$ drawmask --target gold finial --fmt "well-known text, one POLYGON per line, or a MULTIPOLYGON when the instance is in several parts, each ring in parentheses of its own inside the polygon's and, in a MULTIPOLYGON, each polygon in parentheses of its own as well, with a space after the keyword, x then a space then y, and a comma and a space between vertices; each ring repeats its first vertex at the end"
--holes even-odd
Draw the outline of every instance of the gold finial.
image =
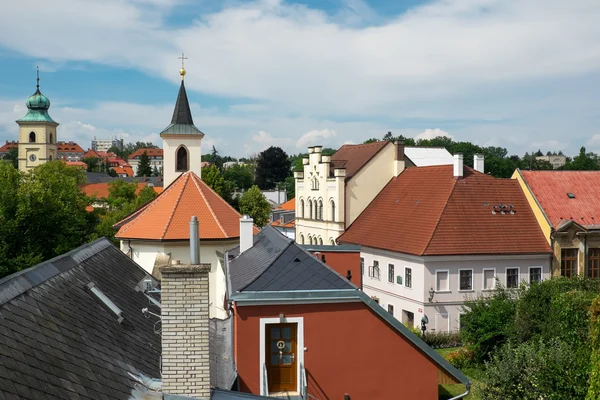
POLYGON ((185 74, 186 76, 186 71, 184 67, 184 60, 188 58, 184 56, 184 53, 182 53, 181 57, 178 58, 181 59, 181 65, 180 74, 183 82, 184 79, 185 74))

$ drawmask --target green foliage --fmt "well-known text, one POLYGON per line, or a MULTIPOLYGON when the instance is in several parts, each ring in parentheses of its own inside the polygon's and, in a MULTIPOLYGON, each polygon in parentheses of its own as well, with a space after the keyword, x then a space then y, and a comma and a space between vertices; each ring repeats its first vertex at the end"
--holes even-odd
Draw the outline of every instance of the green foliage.
POLYGON ((453 366, 459 369, 462 369, 470 365, 474 362, 474 354, 472 350, 468 347, 461 347, 456 350, 447 354, 446 358, 453 366))
POLYGON ((217 166, 213 164, 202 169, 202 180, 209 186, 217 193, 222 197, 226 199, 232 195, 230 194, 224 193, 225 185, 225 180, 217 166))
POLYGON ((287 199, 291 199, 295 197, 295 178, 292 176, 286 178, 284 185, 286 192, 287 199))
POLYGON ((109 183, 108 186, 109 195, 107 199, 106 198, 110 210, 111 209, 117 209, 119 210, 124 208, 135 200, 136 197, 137 185, 136 183, 128 183, 124 181, 120 180, 116 180, 109 183))
POLYGON ((7 152, 2 158, 3 160, 8 161, 12 164, 15 169, 18 169, 18 149, 19 148, 15 147, 14 148, 10 148, 7 152))
POLYGON ((259 188, 264 190, 276 188, 277 183, 284 182, 287 177, 291 175, 291 163, 286 153, 279 147, 274 147, 272 146, 259 154, 257 161, 255 177, 255 183, 259 188))
POLYGON ((137 177, 148 177, 152 176, 152 169, 150 165, 150 160, 148 156, 146 151, 144 151, 140 157, 139 160, 137 171, 137 177))
POLYGON ((112 168, 109 168, 108 171, 108 175, 112 177, 117 177, 118 175, 116 171, 112 168))
POLYGON ((152 170, 152 176, 155 177, 161 176, 161 172, 159 170, 155 164, 152 170))
POLYGON ((564 170, 600 170, 600 164, 597 157, 594 153, 586 152, 586 147, 581 147, 580 152, 577 156, 573 157, 572 161, 566 163, 563 167, 564 170))
POLYGON ((471 299, 465 302, 464 309, 467 313, 461 316, 461 323, 463 326, 461 332, 463 340, 471 345, 474 353, 475 359, 478 361, 486 360, 495 349, 506 342, 514 335, 514 322, 516 311, 516 299, 518 296, 518 291, 506 289, 497 283, 496 288, 489 296, 480 296, 475 299, 471 299))
POLYGON ((61 161, 52 161, 36 167, 30 174, 19 174, 10 163, 0 163, 0 277, 10 274, 66 252, 88 241, 97 220, 95 214, 87 212, 86 208, 90 203, 88 198, 81 191, 79 185, 85 181, 85 173, 78 168, 70 167, 61 161))
POLYGON ((108 151, 113 153, 125 160, 128 160, 129 155, 133 153, 139 149, 146 148, 159 148, 151 142, 142 142, 138 141, 135 143, 128 143, 124 144, 122 148, 118 146, 112 146, 108 151))
POLYGON ((269 216, 271 212, 271 208, 268 202, 260 190, 258 186, 254 185, 247 191, 243 194, 239 202, 239 206, 240 212, 253 218, 255 226, 262 227, 266 225, 269 220, 269 216))
POLYGON ((482 398, 486 400, 543 400, 583 399, 587 391, 587 381, 589 374, 589 351, 585 348, 575 348, 558 339, 552 339, 548 341, 540 340, 524 343, 517 346, 510 343, 501 346, 486 365, 483 383, 482 398))
POLYGON ((590 333, 589 331, 591 346, 591 359, 590 357, 591 370, 589 378, 589 386, 586 398, 586 400, 596 400, 600 398, 600 295, 594 299, 594 300, 590 308, 590 333))
POLYGON ((202 156, 202 162, 208 162, 212 165, 214 165, 220 170, 222 170, 224 162, 235 161, 237 160, 229 156, 221 156, 217 150, 213 144, 211 152, 202 156))
POLYGON ((461 333, 457 331, 450 332, 426 332, 424 336, 422 336, 423 341, 433 348, 447 348, 461 346, 463 342, 462 343, 461 333))
POLYGON ((101 163, 99 158, 93 157, 87 157, 80 160, 85 163, 86 163, 87 167, 86 171, 89 172, 101 172, 101 163))
POLYGON ((246 190, 250 188, 253 184, 254 180, 253 172, 251 166, 237 164, 225 169, 223 176, 226 181, 230 181, 234 183, 234 188, 237 188, 239 190, 246 190))

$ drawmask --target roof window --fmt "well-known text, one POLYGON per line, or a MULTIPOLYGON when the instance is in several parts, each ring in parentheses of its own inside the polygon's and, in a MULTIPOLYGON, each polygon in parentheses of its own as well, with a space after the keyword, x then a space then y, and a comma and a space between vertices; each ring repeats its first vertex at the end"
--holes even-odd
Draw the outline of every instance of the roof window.
POLYGON ((123 314, 119 307, 111 300, 92 282, 90 282, 85 286, 88 291, 98 300, 102 303, 105 308, 116 318, 118 323, 120 323, 124 320, 123 314))
POLYGON ((567 194, 568 198, 573 199, 575 198, 575 195, 573 193, 569 192, 567 194))

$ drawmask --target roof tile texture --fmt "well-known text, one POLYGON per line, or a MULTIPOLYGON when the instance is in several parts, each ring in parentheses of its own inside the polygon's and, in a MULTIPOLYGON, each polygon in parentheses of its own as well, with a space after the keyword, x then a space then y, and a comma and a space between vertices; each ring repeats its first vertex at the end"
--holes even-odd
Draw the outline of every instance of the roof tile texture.
POLYGON ((116 236, 119 239, 179 240, 189 240, 189 221, 192 216, 198 216, 200 239, 226 239, 239 237, 239 220, 241 215, 207 185, 194 172, 187 172, 183 174, 150 203, 116 225, 121 227, 116 236))
POLYGON ((357 144, 359 145, 349 144, 343 145, 336 153, 331 156, 332 166, 337 168, 346 167, 346 179, 350 178, 355 174, 386 145, 391 142, 384 141, 365 144, 357 144))
POLYGON ((343 242, 417 255, 449 255, 550 253, 550 249, 517 181, 505 179, 497 179, 465 167, 463 179, 454 178, 452 165, 439 166, 410 168, 392 180, 338 240, 343 242), (493 205, 513 205, 514 214, 492 214, 493 205))
POLYGON ((536 198, 554 228, 559 227, 563 222, 572 220, 583 226, 600 226, 600 171, 519 171, 536 198), (573 193, 576 198, 569 198, 567 193, 573 193))
POLYGON ((155 148, 141 148, 132 153, 128 158, 129 159, 139 158, 144 152, 150 157, 163 157, 163 149, 155 148))

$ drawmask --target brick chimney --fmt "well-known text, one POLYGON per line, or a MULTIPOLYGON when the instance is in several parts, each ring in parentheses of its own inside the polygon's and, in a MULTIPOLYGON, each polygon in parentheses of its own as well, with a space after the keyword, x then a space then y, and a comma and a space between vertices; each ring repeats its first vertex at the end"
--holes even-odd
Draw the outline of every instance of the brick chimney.
POLYGON ((241 253, 249 249, 253 246, 253 229, 254 225, 253 223, 253 219, 247 215, 243 215, 240 219, 240 253, 241 253))
POLYGON ((397 176, 405 169, 404 146, 404 141, 395 141, 394 144, 395 148, 394 165, 394 175, 397 176))
POLYGON ((454 154, 453 170, 453 174, 455 178, 459 178, 463 177, 463 155, 462 153, 461 153, 454 154))
MULTIPOLYGON (((162 360, 162 389, 163 393, 201 398, 210 398, 209 319, 209 273, 211 268, 211 264, 190 264, 186 265, 174 263, 160 267, 161 279, 162 360)), ((197 231, 197 222, 194 218, 190 222, 190 231, 197 231)), ((199 250, 193 248, 195 243, 192 239, 190 245, 190 252, 199 250)), ((192 259, 197 258, 197 254, 191 254, 192 259)))
POLYGON ((475 154, 474 156, 474 160, 473 165, 475 170, 479 172, 484 173, 484 155, 482 154, 475 154))

